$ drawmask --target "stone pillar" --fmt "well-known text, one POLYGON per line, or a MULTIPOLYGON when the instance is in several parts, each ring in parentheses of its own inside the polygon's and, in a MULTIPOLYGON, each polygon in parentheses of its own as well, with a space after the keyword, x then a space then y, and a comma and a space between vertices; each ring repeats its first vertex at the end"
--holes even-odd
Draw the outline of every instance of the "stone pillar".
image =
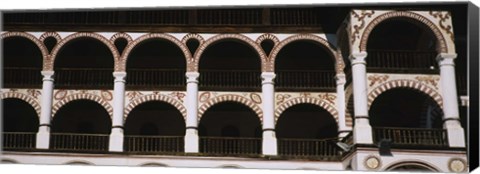
POLYGON ((262 80, 262 84, 263 106, 263 136, 262 151, 264 155, 277 155, 277 141, 275 133, 274 102, 274 83, 273 81, 276 75, 272 72, 264 72, 261 74, 262 80))
POLYGON ((52 113, 51 114, 52 109, 53 95, 54 83, 53 74, 54 76, 54 71, 42 71, 41 73, 43 76, 42 94, 41 103, 41 108, 40 123, 38 132, 36 138, 36 148, 41 149, 48 149, 49 147, 50 131, 50 125, 52 113))
POLYGON ((336 94, 337 92, 336 104, 338 115, 338 123, 339 137, 345 137, 351 130, 346 125, 346 118, 345 114, 346 114, 345 94, 345 90, 344 86, 346 82, 346 77, 344 73, 340 73, 336 75, 336 94))
POLYGON ((123 124, 124 119, 125 93, 125 82, 126 72, 113 72, 114 80, 114 92, 113 111, 112 128, 110 136, 109 145, 109 151, 118 152, 122 152, 123 150, 124 133, 123 124))
POLYGON ((440 72, 440 80, 441 90, 443 101, 444 123, 444 127, 447 131, 449 146, 452 147, 465 147, 464 130, 461 126, 459 115, 459 111, 457 91, 456 85, 455 74, 454 59, 458 56, 455 54, 450 54, 442 53, 437 56, 437 60, 439 64, 440 72))
POLYGON ((197 126, 198 124, 198 82, 199 72, 186 72, 187 82, 187 104, 186 102, 187 110, 186 130, 185 141, 185 153, 199 153, 199 139, 197 126))
POLYGON ((359 52, 350 54, 350 59, 352 66, 354 104, 355 120, 355 124, 353 132, 354 138, 354 142, 357 144, 373 144, 372 133, 372 129, 369 123, 368 113, 367 92, 366 62, 365 59, 367 56, 366 52, 359 52))

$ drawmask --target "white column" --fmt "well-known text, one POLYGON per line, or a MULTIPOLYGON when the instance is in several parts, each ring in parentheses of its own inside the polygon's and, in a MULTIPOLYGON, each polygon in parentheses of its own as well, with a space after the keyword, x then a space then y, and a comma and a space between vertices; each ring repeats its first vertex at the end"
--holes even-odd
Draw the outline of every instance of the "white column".
POLYGON ((464 132, 463 128, 461 127, 459 115, 459 111, 457 91, 456 85, 455 74, 455 68, 454 59, 458 56, 455 54, 450 54, 442 53, 437 56, 437 60, 439 64, 440 70, 440 77, 441 91, 443 99, 444 124, 444 128, 447 130, 449 146, 452 147, 465 147, 464 132))
POLYGON ((113 75, 115 79, 114 80, 113 114, 112 124, 112 128, 110 136, 109 147, 109 151, 119 152, 123 152, 123 142, 124 138, 123 121, 124 114, 125 98, 125 82, 126 72, 114 72, 113 75))
POLYGON ((263 136, 262 151, 264 155, 277 155, 277 141, 275 133, 275 129, 274 106, 274 83, 273 81, 276 75, 272 72, 264 72, 261 74, 262 80, 262 84, 263 106, 263 136))
POLYGON ((38 132, 36 138, 36 148, 41 149, 49 149, 50 130, 51 112, 52 108, 54 83, 53 74, 54 76, 54 71, 42 71, 41 73, 43 76, 42 94, 41 103, 41 108, 40 123, 38 132))
POLYGON ((336 75, 336 94, 337 92, 336 104, 338 115, 338 123, 339 137, 343 137, 347 135, 351 130, 346 125, 346 118, 345 113, 346 115, 345 93, 344 86, 346 82, 346 78, 344 73, 340 73, 336 75))
POLYGON ((361 52, 359 53, 353 53, 350 56, 352 67, 354 104, 355 120, 355 124, 353 132, 354 138, 354 142, 357 144, 373 144, 372 135, 372 129, 369 123, 368 115, 367 92, 366 64, 365 58, 367 57, 367 52, 361 52))
POLYGON ((199 139, 197 127, 198 123, 197 118, 198 120, 198 82, 199 72, 186 72, 187 82, 187 117, 186 124, 185 147, 185 153, 199 153, 199 139))

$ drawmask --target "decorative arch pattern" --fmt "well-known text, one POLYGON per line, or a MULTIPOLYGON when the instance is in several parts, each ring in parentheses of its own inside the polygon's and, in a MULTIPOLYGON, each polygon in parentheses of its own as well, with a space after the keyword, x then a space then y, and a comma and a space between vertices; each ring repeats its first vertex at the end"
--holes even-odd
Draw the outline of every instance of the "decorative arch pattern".
POLYGON ((178 101, 171 97, 165 95, 157 94, 152 94, 150 95, 143 96, 132 101, 131 101, 125 109, 124 116, 124 121, 127 118, 129 113, 137 106, 143 103, 145 103, 151 101, 160 101, 165 102, 175 107, 182 115, 185 121, 187 116, 187 111, 186 109, 181 102, 178 101))
POLYGON ((392 12, 388 12, 377 17, 372 20, 367 26, 363 32, 361 38, 359 47, 360 51, 366 51, 368 39, 371 32, 377 25, 384 21, 388 19, 396 18, 400 18, 402 17, 412 19, 428 27, 434 34, 437 40, 437 50, 441 53, 447 53, 448 51, 447 43, 443 35, 436 25, 430 20, 427 18, 419 14, 413 12, 403 11, 394 11, 392 12))
POLYGON ((335 68, 338 74, 339 72, 343 73, 343 70, 345 66, 341 55, 339 51, 325 39, 315 35, 309 34, 298 34, 289 37, 283 40, 276 45, 271 52, 269 57, 270 61, 267 70, 272 72, 274 71, 275 61, 278 54, 282 49, 284 47, 290 43, 295 41, 302 40, 307 40, 316 42, 320 44, 326 48, 331 55, 335 64, 335 68))
POLYGON ((40 50, 41 51, 44 65, 43 69, 45 69, 45 66, 49 58, 49 52, 48 50, 41 40, 38 39, 34 36, 28 33, 24 32, 7 32, 0 35, 0 38, 3 39, 10 37, 22 37, 27 39, 33 42, 40 50))
POLYGON ((427 163, 428 162, 418 161, 405 161, 401 162, 398 162, 389 166, 385 168, 385 171, 391 171, 399 167, 406 166, 417 166, 425 168, 432 171, 433 172, 441 172, 437 168, 432 165, 427 163))
POLYGON ((275 44, 273 45, 277 45, 280 42, 278 38, 274 35, 269 33, 264 33, 266 34, 263 34, 259 37, 257 38, 256 43, 259 45, 261 45, 262 42, 266 40, 270 40, 275 44))
POLYGON ((41 112, 41 108, 40 104, 36 101, 36 99, 28 95, 16 92, 6 92, 0 94, 0 99, 4 99, 11 98, 19 99, 26 102, 32 106, 36 112, 38 117, 40 117, 41 112))
POLYGON ((323 101, 322 100, 310 97, 298 97, 289 100, 285 102, 276 108, 275 113, 275 121, 277 121, 282 113, 289 108, 298 104, 311 104, 316 105, 328 111, 334 118, 338 125, 338 113, 334 107, 330 104, 323 101))
POLYGON ((400 79, 402 80, 394 80, 386 82, 377 87, 371 91, 368 95, 368 107, 370 108, 371 105, 376 98, 377 97, 384 92, 394 88, 407 88, 414 89, 418 91, 422 92, 428 95, 442 108, 443 108, 443 101, 441 95, 434 89, 420 82, 412 80, 400 79))
POLYGON ((204 38, 200 35, 195 33, 190 33, 186 35, 182 38, 182 43, 186 45, 187 41, 191 39, 194 39, 198 41, 200 45, 204 43, 205 42, 204 38))
POLYGON ((128 43, 131 43, 133 40, 130 35, 127 35, 129 34, 122 32, 120 32, 115 34, 110 38, 110 42, 113 43, 115 43, 116 40, 120 38, 126 39, 128 43))
POLYGON ((204 51, 211 45, 217 42, 222 40, 233 39, 238 40, 244 43, 245 43, 254 49, 257 53, 259 55, 262 67, 262 72, 266 72, 267 62, 268 64, 267 56, 264 52, 262 48, 254 41, 246 36, 239 34, 221 34, 213 37, 207 40, 197 48, 197 50, 194 56, 193 61, 187 68, 187 71, 192 72, 197 72, 199 67, 198 67, 200 60, 201 57, 204 51))
POLYGON ((46 32, 42 34, 39 39, 40 41, 44 42, 46 38, 51 37, 55 38, 58 43, 61 39, 62 40, 61 36, 56 32, 46 32))
POLYGON ((120 68, 118 67, 119 63, 119 60, 120 56, 114 44, 108 39, 101 35, 96 33, 91 33, 82 32, 78 33, 75 33, 68 36, 60 41, 53 49, 50 55, 48 63, 45 66, 44 70, 53 70, 55 59, 61 48, 69 42, 78 38, 81 38, 86 37, 95 39, 101 42, 107 46, 111 52, 113 56, 114 60, 114 68, 116 72, 120 68))
POLYGON ((104 107, 104 108, 108 113, 111 119, 113 116, 113 109, 109 103, 100 97, 96 95, 85 93, 78 93, 76 94, 70 95, 66 97, 62 100, 56 103, 52 108, 52 118, 53 118, 58 110, 63 106, 68 103, 72 101, 78 100, 82 100, 82 99, 86 100, 90 100, 95 102, 99 104, 104 107))
POLYGON ((130 53, 137 45, 146 40, 158 38, 159 39, 163 39, 171 42, 179 47, 183 53, 185 57, 187 63, 187 67, 189 66, 188 65, 191 60, 191 54, 187 46, 185 45, 179 40, 173 36, 169 35, 170 34, 154 33, 149 33, 151 34, 146 34, 141 36, 130 43, 127 46, 122 54, 120 63, 121 63, 120 69, 117 71, 125 71, 126 69, 127 60, 130 53))
POLYGON ((229 102, 227 101, 236 102, 242 104, 248 107, 253 111, 254 111, 259 118, 261 122, 262 125, 263 123, 263 113, 260 107, 250 100, 242 96, 238 95, 230 94, 226 94, 228 95, 221 95, 211 99, 206 102, 199 108, 198 113, 198 120, 200 121, 201 118, 208 109, 216 104, 224 102, 229 102))

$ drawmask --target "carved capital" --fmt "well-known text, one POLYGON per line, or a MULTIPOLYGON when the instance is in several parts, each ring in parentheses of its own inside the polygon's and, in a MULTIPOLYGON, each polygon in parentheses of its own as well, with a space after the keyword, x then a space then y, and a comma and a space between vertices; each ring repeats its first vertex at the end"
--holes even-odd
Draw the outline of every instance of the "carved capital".
POLYGON ((361 51, 363 52, 358 52, 352 53, 349 57, 350 60, 352 65, 359 64, 366 64, 366 61, 365 60, 367 56, 367 52, 361 51))
POLYGON ((262 84, 274 84, 274 81, 273 81, 276 76, 277 75, 273 72, 263 72, 261 75, 262 80, 262 84))
POLYGON ((188 83, 198 83, 198 77, 201 75, 197 72, 186 72, 187 82, 188 83))
POLYGON ((43 81, 53 81, 54 79, 53 80, 54 71, 41 71, 41 73, 43 77, 43 81))
POLYGON ((454 66, 454 59, 456 59, 457 55, 458 54, 452 53, 441 53, 437 55, 436 59, 438 62, 440 67, 446 65, 454 66))
POLYGON ((127 74, 126 72, 113 72, 113 75, 115 79, 114 78, 114 82, 125 82, 125 78, 127 74))

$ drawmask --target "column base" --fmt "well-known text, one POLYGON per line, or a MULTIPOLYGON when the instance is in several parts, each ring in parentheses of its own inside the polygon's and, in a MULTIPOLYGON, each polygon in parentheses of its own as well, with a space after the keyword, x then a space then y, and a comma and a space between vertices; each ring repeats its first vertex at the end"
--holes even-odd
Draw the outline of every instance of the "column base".
POLYGON ((447 129, 448 142, 450 147, 455 147, 462 148, 466 147, 465 140, 465 135, 464 130, 462 127, 458 126, 454 127, 449 127, 445 128, 447 129))
POLYGON ((275 131, 271 130, 265 130, 264 132, 263 130, 262 147, 262 151, 263 155, 276 155, 278 154, 277 149, 277 141, 275 133, 275 131))
POLYGON ((188 129, 186 130, 185 141, 185 153, 199 153, 199 140, 198 131, 195 129, 188 129))
POLYGON ((109 151, 114 152, 123 152, 124 133, 122 128, 112 128, 112 131, 109 138, 109 151))
POLYGON ((373 144, 372 133, 372 129, 370 125, 355 125, 355 126, 353 130, 353 137, 355 144, 373 144))
POLYGON ((50 131, 50 127, 48 126, 41 126, 40 128, 39 126, 39 131, 36 135, 36 148, 39 149, 49 149, 50 131))

